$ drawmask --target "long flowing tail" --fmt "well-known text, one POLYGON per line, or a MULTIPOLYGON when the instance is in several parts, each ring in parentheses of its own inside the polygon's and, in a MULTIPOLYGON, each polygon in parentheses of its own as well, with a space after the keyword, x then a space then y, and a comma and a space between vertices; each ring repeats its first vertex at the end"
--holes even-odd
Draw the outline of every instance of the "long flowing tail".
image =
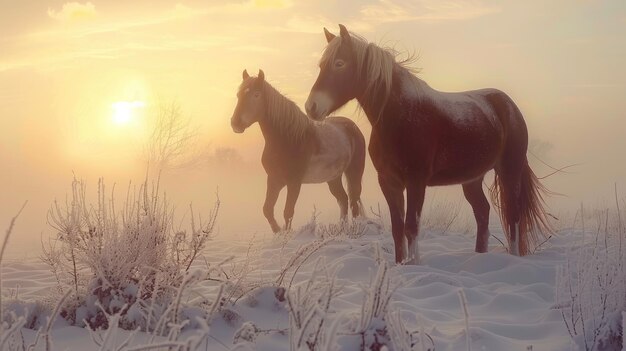
POLYGON ((502 174, 496 173, 493 185, 490 189, 491 200, 495 207, 499 209, 499 213, 509 246, 514 252, 517 245, 519 255, 523 256, 533 252, 539 242, 540 238, 545 238, 554 232, 549 222, 544 197, 551 193, 539 180, 525 160, 521 174, 517 182, 503 178, 502 174))

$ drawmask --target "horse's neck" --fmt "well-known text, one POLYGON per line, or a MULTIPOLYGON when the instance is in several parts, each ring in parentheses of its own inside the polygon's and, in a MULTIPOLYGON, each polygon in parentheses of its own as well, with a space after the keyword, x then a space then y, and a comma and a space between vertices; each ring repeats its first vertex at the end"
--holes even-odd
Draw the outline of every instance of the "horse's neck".
POLYGON ((369 101, 364 95, 356 98, 374 127, 380 119, 389 118, 398 118, 402 117, 395 111, 405 111, 408 105, 415 105, 419 108, 425 107, 425 104, 430 103, 436 91, 429 86, 428 84, 405 69, 400 67, 395 67, 393 74, 391 90, 382 110, 380 105, 383 101, 384 92, 382 87, 379 86, 380 91, 375 91, 369 95, 378 97, 375 101, 369 101))
POLYGON ((277 140, 283 139, 281 137, 280 129, 276 126, 274 122, 268 119, 270 118, 266 118, 258 121, 261 129, 262 134, 265 140, 266 145, 272 145, 276 144, 277 140))
MULTIPOLYGON (((284 128, 279 125, 281 119, 286 118, 290 118, 307 117, 304 115, 300 116, 274 116, 278 118, 268 117, 258 121, 267 146, 278 146, 280 147, 298 144, 298 138, 288 134, 289 132, 289 128, 284 128)), ((268 111, 268 115, 273 111, 268 111)), ((299 121, 290 121, 296 123, 299 121)), ((309 129, 312 126, 308 126, 309 129)))

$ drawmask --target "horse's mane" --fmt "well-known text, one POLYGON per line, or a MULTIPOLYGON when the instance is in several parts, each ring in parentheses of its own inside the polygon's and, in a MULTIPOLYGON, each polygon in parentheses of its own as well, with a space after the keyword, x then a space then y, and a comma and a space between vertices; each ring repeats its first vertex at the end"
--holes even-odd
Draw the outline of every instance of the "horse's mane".
MULTIPOLYGON (((278 130, 280 134, 288 138, 292 141, 300 141, 306 133, 306 130, 313 124, 297 105, 292 101, 282 94, 264 79, 262 88, 267 110, 266 116, 271 124, 278 130)), ((240 85, 239 92, 241 92, 248 88, 257 78, 248 78, 240 85)))
MULTIPOLYGON (((408 54, 405 59, 397 60, 400 54, 396 49, 388 47, 381 47, 368 41, 362 37, 354 33, 350 33, 350 37, 353 50, 357 64, 357 74, 364 74, 365 80, 365 92, 363 102, 367 104, 376 103, 380 103, 378 114, 382 113, 391 92, 393 72, 395 68, 405 69, 412 74, 417 73, 417 69, 410 67, 410 64, 415 61, 415 55, 408 54)), ((334 39, 330 41, 325 49, 320 61, 320 67, 323 67, 334 61, 341 45, 342 38, 338 35, 334 39)))

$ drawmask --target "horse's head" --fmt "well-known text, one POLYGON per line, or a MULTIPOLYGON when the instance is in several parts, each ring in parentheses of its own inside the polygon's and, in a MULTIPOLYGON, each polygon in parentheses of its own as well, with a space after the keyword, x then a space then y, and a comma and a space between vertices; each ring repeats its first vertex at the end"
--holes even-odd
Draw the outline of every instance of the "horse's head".
POLYGON ((263 97, 264 92, 263 88, 264 84, 264 72, 260 69, 257 77, 251 77, 245 69, 243 72, 243 81, 240 86, 237 95, 238 101, 231 119, 231 127, 235 133, 243 133, 249 126, 258 121, 265 118, 266 108, 266 103, 263 97))
POLYGON ((328 45, 320 62, 320 71, 317 79, 312 88, 305 105, 307 114, 312 120, 320 121, 345 104, 356 97, 358 88, 357 65, 356 59, 352 45, 353 45, 351 37, 346 27, 340 24, 340 36, 338 37, 331 33, 325 27, 324 30, 328 45))

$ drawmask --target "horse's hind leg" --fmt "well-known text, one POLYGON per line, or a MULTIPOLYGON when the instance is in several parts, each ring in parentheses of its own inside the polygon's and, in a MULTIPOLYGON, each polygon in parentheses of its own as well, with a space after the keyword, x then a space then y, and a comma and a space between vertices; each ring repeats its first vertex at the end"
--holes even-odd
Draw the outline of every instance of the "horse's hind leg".
POLYGON ((362 182, 363 170, 357 170, 351 170, 346 172, 347 185, 348 189, 348 193, 351 211, 353 217, 357 217, 360 215, 365 215, 361 211, 361 202, 362 182))
POLYGON ((355 152, 351 162, 345 171, 347 183, 348 193, 352 215, 354 217, 365 214, 361 212, 361 203, 362 181, 365 164, 365 142, 361 134, 356 143, 355 152))
POLYGON ((265 201, 263 207, 263 212, 271 227, 273 232, 276 233, 280 231, 280 227, 277 222, 274 216, 274 208, 281 190, 285 185, 268 175, 267 181, 267 185, 266 196, 265 201))
POLYGON ((407 240, 407 264, 419 264, 420 262, 418 243, 419 225, 422 210, 423 206, 426 188, 425 182, 409 183, 406 188, 407 192, 407 201, 406 214, 404 226, 404 233, 407 240))
POLYGON ((328 182, 329 189, 333 196, 336 198, 340 208, 340 216, 341 220, 345 220, 347 214, 348 200, 348 196, 345 191, 342 182, 342 177, 340 176, 328 182))
POLYGON ((462 184, 463 192, 466 199, 471 205, 477 225, 476 244, 475 251, 481 253, 488 251, 488 242, 490 234, 488 230, 490 206, 488 201, 484 193, 482 185, 482 178, 481 178, 470 183, 462 184))
POLYGON ((284 214, 285 226, 285 230, 291 230, 291 225, 295 210, 295 205, 300 193, 301 187, 301 182, 291 182, 287 183, 287 194, 285 203, 284 214))
POLYGON ((503 163, 503 167, 495 170, 499 177, 500 187, 500 203, 503 220, 503 228, 507 231, 509 240, 509 252, 514 255, 520 256, 520 217, 520 210, 521 166, 516 162, 508 161, 503 163))

